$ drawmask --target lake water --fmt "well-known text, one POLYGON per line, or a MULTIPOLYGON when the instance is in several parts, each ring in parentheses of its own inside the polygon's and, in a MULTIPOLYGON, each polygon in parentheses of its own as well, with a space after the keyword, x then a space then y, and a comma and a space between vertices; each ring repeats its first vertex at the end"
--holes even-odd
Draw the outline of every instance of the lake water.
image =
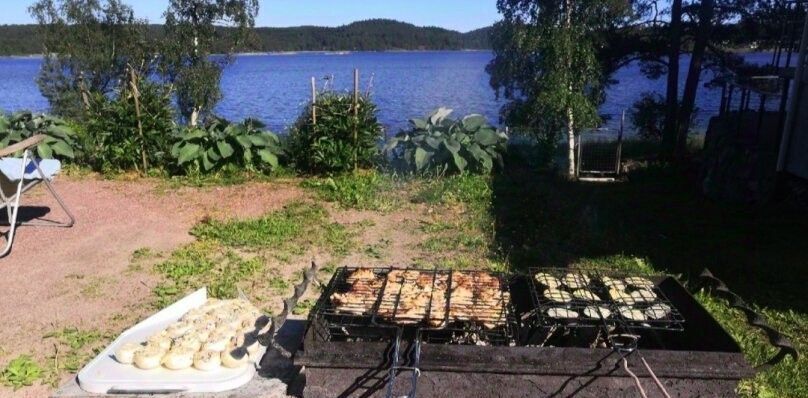
MULTIPOLYGON (((378 107, 380 119, 391 135, 406 126, 408 119, 422 115, 439 106, 446 106, 455 110, 455 115, 478 113, 486 115, 492 122, 496 122, 503 101, 497 99, 490 86, 485 67, 492 57, 491 52, 379 52, 332 54, 311 53, 238 56, 233 64, 225 70, 222 81, 224 100, 217 106, 216 113, 229 119, 238 120, 248 117, 256 117, 267 123, 274 131, 282 131, 294 121, 310 97, 310 77, 316 77, 321 88, 324 77, 333 75, 333 88, 340 90, 351 90, 354 68, 360 68, 362 91, 369 89, 378 107)), ((0 110, 9 112, 24 109, 47 111, 48 103, 39 93, 35 80, 41 62, 41 58, 0 58, 0 110)), ((638 64, 631 64, 618 71, 613 77, 620 82, 608 89, 607 98, 601 109, 602 113, 615 115, 628 108, 646 91, 654 91, 664 95, 666 79, 650 80, 641 75, 638 64)), ((700 110, 697 122, 703 129, 710 115, 716 113, 720 102, 720 90, 701 87, 696 104, 700 110)), ((770 61, 770 53, 751 53, 746 56, 749 61, 762 64, 770 61)), ((686 55, 681 61, 682 88, 689 59, 686 55)))

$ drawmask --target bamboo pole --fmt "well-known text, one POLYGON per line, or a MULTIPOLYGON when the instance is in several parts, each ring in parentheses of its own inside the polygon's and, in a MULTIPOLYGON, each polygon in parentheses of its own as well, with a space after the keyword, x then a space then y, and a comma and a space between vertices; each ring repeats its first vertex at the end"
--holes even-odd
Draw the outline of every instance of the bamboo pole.
POLYGON ((317 121, 316 120, 316 82, 315 77, 311 77, 311 101, 312 125, 316 125, 317 121))
POLYGON ((138 89, 136 73, 133 68, 130 68, 130 84, 133 94, 134 99, 138 130, 141 143, 141 158, 144 175, 148 168, 148 164, 145 146, 145 138, 143 132, 140 103, 139 98, 140 94, 138 89))
POLYGON ((359 70, 357 67, 354 71, 354 96, 353 100, 354 122, 353 136, 354 146, 353 160, 354 166, 354 171, 358 170, 358 117, 359 95, 359 70))

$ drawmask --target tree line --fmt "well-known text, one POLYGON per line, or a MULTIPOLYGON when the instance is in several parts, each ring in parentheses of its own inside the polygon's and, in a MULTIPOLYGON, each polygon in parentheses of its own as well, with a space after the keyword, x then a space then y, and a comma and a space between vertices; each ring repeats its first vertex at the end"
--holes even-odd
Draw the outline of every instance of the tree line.
MULTIPOLYGON (((240 52, 340 51, 428 50, 490 49, 489 35, 490 26, 465 33, 436 27, 421 27, 399 21, 383 19, 373 19, 336 27, 326 27, 308 26, 281 28, 260 27, 254 28, 252 38, 233 50, 240 52)), ((41 54, 43 50, 43 40, 36 25, 1 25, 0 30, 0 56, 41 54)), ((215 53, 226 53, 231 50, 231 43, 223 39, 232 28, 219 26, 215 28, 223 34, 213 42, 211 50, 215 53)), ((145 27, 147 36, 158 41, 166 34, 163 25, 150 24, 145 27)))
POLYGON ((770 0, 674 0, 663 3, 652 0, 615 1, 605 0, 500 0, 497 4, 503 19, 494 26, 492 36, 494 58, 488 66, 492 88, 508 101, 501 111, 501 117, 511 125, 548 142, 557 143, 563 135, 568 144, 569 176, 574 175, 576 137, 582 132, 601 123, 598 107, 605 99, 606 87, 617 82, 612 78, 615 71, 630 63, 639 63, 641 73, 652 79, 666 78, 665 98, 645 95, 641 106, 660 116, 660 137, 662 158, 679 160, 684 157, 699 88, 704 70, 710 70, 715 78, 706 84, 721 84, 736 77, 738 69, 754 67, 745 63, 743 55, 732 50, 746 47, 766 48, 781 42, 788 23, 803 20, 804 12, 800 7, 790 9, 785 2, 770 0), (679 65, 683 54, 690 54, 688 65, 680 71, 679 65), (686 77, 683 87, 679 86, 680 76, 686 77))

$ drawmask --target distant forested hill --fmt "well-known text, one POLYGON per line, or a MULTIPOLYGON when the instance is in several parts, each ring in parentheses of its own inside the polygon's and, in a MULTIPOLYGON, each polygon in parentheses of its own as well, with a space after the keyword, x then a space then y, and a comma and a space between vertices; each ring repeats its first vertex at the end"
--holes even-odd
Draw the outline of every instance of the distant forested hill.
MULTIPOLYGON (((277 51, 372 51, 395 50, 441 50, 486 49, 490 48, 489 39, 490 27, 465 33, 434 27, 420 27, 407 23, 391 20, 376 19, 356 22, 338 27, 324 27, 306 26, 286 28, 256 28, 254 41, 238 51, 272 52, 277 51)), ((2 25, 0 29, 0 55, 22 55, 43 53, 35 25, 2 25)), ((153 25, 148 28, 153 36, 162 34, 161 25, 153 25)))

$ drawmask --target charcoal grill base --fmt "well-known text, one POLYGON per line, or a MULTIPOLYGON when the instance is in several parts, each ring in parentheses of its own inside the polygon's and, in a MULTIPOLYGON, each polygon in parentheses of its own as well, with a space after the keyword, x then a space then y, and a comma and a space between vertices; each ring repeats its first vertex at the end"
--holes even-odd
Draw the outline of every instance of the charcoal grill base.
MULTIPOLYGON (((417 397, 422 398, 443 398, 454 397, 477 398, 500 397, 629 397, 635 398, 639 395, 633 380, 619 369, 613 376, 598 376, 594 377, 578 376, 523 375, 488 373, 467 373, 427 371, 422 373, 418 383, 417 397)), ((359 397, 384 397, 386 390, 384 380, 387 375, 386 370, 374 371, 363 369, 323 368, 306 368, 305 373, 306 377, 305 398, 359 397)), ((733 397, 739 380, 711 380, 660 378, 672 397, 733 397)), ((393 397, 404 396, 410 389, 410 373, 402 373, 396 378, 393 397)), ((651 378, 640 377, 643 387, 650 396, 662 396, 651 378)))

